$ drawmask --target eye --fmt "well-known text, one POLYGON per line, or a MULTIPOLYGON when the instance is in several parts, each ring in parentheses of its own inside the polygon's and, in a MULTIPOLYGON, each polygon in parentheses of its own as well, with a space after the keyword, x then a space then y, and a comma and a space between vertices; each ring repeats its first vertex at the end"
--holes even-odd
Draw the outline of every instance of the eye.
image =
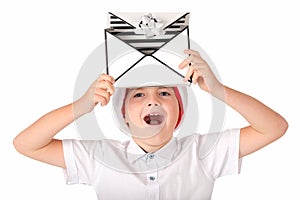
POLYGON ((132 97, 136 98, 146 96, 142 93, 137 93, 132 97))
POLYGON ((171 94, 169 92, 165 91, 161 92, 158 94, 161 96, 170 96, 171 94))

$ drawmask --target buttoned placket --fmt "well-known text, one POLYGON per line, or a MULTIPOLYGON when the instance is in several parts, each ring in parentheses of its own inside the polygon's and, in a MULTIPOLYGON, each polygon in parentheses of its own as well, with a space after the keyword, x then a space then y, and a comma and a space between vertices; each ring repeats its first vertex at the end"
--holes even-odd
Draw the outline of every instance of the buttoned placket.
POLYGON ((159 186, 159 182, 158 169, 169 164, 172 160, 172 158, 177 149, 177 143, 174 137, 164 148, 154 153, 144 153, 138 145, 132 140, 130 142, 127 150, 128 154, 127 156, 133 166, 139 166, 136 168, 145 172, 140 175, 142 175, 146 185, 147 199, 154 200, 158 200, 160 195, 159 186))
POLYGON ((159 199, 159 191, 158 176, 157 163, 155 154, 151 153, 148 153, 146 159, 147 164, 150 169, 154 169, 156 170, 152 170, 146 174, 147 181, 148 199, 151 200, 155 200, 159 199))

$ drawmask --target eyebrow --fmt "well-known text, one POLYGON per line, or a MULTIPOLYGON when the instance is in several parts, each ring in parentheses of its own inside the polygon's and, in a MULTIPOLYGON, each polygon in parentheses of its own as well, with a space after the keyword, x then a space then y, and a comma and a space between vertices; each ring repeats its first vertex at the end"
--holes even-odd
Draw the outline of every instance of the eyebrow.
POLYGON ((173 87, 167 86, 166 87, 160 86, 151 86, 147 87, 143 87, 135 88, 130 88, 128 89, 132 91, 133 90, 138 90, 147 88, 151 88, 164 89, 173 89, 173 87))
POLYGON ((175 93, 174 88, 172 87, 164 87, 158 86, 154 86, 152 87, 142 87, 134 89, 129 89, 130 94, 131 93, 135 93, 135 91, 139 92, 143 92, 145 88, 157 88, 157 90, 161 90, 166 89, 171 92, 175 93))
MULTIPOLYGON (((133 93, 134 91, 138 91, 139 93, 139 90, 143 90, 145 88, 150 88, 151 86, 147 87, 133 88, 127 88, 125 95, 124 100, 128 97, 128 95, 133 93)), ((167 87, 157 86, 152 86, 152 88, 158 88, 158 90, 162 89, 166 89, 171 90, 175 95, 175 92, 174 87, 166 86, 167 87)))

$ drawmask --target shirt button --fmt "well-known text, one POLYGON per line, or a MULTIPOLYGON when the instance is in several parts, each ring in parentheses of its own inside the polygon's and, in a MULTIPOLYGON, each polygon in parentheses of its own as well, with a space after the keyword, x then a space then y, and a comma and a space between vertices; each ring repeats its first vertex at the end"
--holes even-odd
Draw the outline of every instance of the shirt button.
POLYGON ((151 159, 152 159, 156 156, 154 154, 150 154, 149 157, 151 159))
POLYGON ((150 176, 149 178, 152 182, 153 180, 154 182, 155 178, 154 176, 150 176))

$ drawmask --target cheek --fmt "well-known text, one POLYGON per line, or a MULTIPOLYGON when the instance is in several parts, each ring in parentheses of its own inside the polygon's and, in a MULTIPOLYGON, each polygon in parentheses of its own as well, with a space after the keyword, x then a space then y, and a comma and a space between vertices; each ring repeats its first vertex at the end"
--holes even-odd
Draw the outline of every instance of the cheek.
POLYGON ((139 106, 137 104, 133 103, 128 103, 130 104, 125 104, 125 122, 128 123, 128 122, 136 120, 138 118, 139 118, 140 113, 139 108, 139 106))
POLYGON ((177 123, 177 122, 179 115, 179 106, 177 101, 175 102, 173 102, 169 104, 168 109, 169 116, 171 121, 177 123))

